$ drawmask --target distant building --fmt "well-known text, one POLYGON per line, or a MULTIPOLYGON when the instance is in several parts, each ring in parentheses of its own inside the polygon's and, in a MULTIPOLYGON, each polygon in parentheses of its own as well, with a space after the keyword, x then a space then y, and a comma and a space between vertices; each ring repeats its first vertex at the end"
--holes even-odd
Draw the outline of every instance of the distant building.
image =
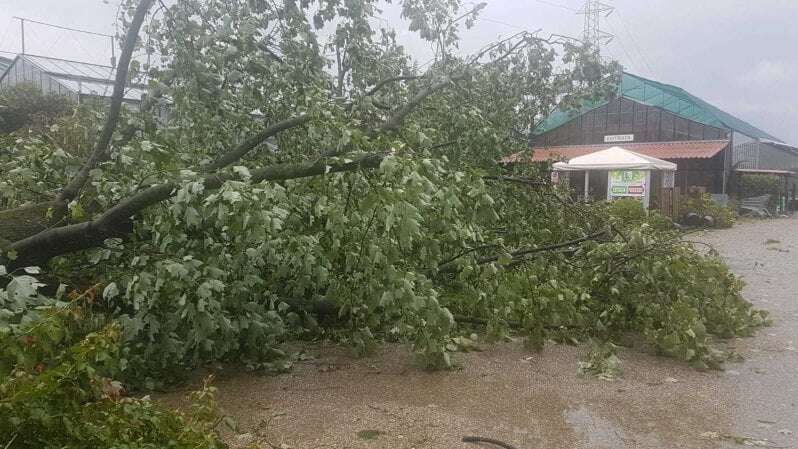
POLYGON ((5 73, 6 69, 10 66, 13 61, 13 60, 10 59, 5 57, 0 56, 0 76, 5 73))
POLYGON ((734 150, 733 165, 735 169, 752 171, 761 170, 785 170, 794 172, 798 172, 798 148, 784 143, 765 140, 760 141, 751 141, 735 145, 734 150))
MULTIPOLYGON (((544 120, 534 132, 531 141, 532 161, 566 160, 614 146, 620 146, 639 153, 677 163, 675 188, 682 193, 697 191, 720 194, 732 189, 727 185, 736 162, 742 158, 742 151, 759 151, 758 165, 746 169, 790 169, 798 167, 798 152, 770 134, 718 108, 678 87, 662 83, 624 72, 616 93, 609 98, 593 102, 586 102, 577 111, 556 111, 544 120), (786 156, 784 160, 775 157, 775 153, 786 156), (771 152, 776 152, 767 158, 771 163, 762 163, 771 152)), ((608 181, 604 178, 591 176, 591 186, 595 182, 597 191, 608 181)), ((506 163, 522 162, 520 153, 503 159, 506 163)))
MULTIPOLYGON (((3 71, 3 61, 0 60, 0 89, 23 83, 28 83, 39 87, 43 92, 67 96, 79 103, 87 101, 110 98, 112 94, 116 72, 113 67, 55 58, 25 54, 16 56, 3 71)), ((130 84, 125 91, 123 101, 132 105, 139 105, 142 98, 146 93, 146 86, 139 84, 130 84)))

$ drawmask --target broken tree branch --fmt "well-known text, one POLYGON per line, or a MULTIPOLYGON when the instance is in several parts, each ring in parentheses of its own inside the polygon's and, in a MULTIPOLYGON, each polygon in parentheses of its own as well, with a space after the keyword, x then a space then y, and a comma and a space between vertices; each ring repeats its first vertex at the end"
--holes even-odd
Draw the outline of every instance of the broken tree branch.
POLYGON ((483 176, 482 179, 492 181, 500 181, 521 184, 535 186, 546 186, 550 184, 543 180, 538 180, 526 178, 506 176, 483 176))
POLYGON ((366 92, 364 96, 372 96, 384 87, 389 84, 399 81, 406 81, 415 80, 423 78, 428 75, 418 75, 396 76, 387 78, 380 81, 373 87, 366 92))
POLYGON ((397 131, 406 117, 423 101, 428 97, 457 81, 467 78, 467 73, 460 74, 446 77, 439 81, 420 91, 410 99, 407 103, 396 110, 383 124, 380 128, 380 131, 397 131))
POLYGON ((273 125, 250 137, 234 149, 224 154, 213 162, 204 167, 204 171, 209 172, 221 169, 237 161, 256 147, 271 137, 285 130, 299 126, 310 121, 310 116, 306 115, 299 116, 284 120, 273 125))
POLYGON ((113 92, 111 97, 110 110, 104 126, 92 152, 77 174, 57 196, 56 200, 62 202, 68 202, 74 199, 88 180, 90 171, 94 168, 108 150, 121 113, 121 107, 126 87, 129 67, 133 52, 136 46, 139 31, 153 0, 141 0, 136 9, 133 19, 127 32, 117 68, 113 92))
POLYGON ((476 443, 474 444, 482 443, 486 443, 501 447, 505 449, 517 449, 511 445, 495 439, 482 437, 470 436, 466 436, 462 438, 462 442, 471 443, 476 443))
MULTIPOLYGON (((179 186, 179 182, 167 182, 151 186, 121 201, 91 221, 49 229, 10 244, 6 249, 17 253, 17 260, 5 260, 4 256, 0 254, 0 263, 12 269, 20 267, 43 264, 53 257, 99 246, 108 238, 122 237, 132 232, 131 218, 138 213, 173 196, 179 186)), ((329 161, 314 161, 296 164, 278 164, 251 170, 250 182, 275 181, 303 178, 341 172, 378 168, 385 155, 377 153, 366 153, 347 162, 329 161)), ((200 179, 206 189, 217 189, 230 180, 239 179, 238 175, 230 173, 212 173, 200 179)))
MULTIPOLYGON (((602 230, 576 239, 540 247, 516 250, 510 254, 515 262, 523 260, 524 257, 532 254, 555 251, 561 249, 577 245, 590 240, 594 240, 608 234, 608 230, 602 230)), ((442 264, 438 268, 438 273, 450 273, 458 271, 458 267, 454 259, 442 264)), ((500 255, 488 256, 477 259, 476 263, 481 265, 495 262, 499 260, 500 255)), ((474 251, 462 253, 458 258, 469 254, 474 251)))

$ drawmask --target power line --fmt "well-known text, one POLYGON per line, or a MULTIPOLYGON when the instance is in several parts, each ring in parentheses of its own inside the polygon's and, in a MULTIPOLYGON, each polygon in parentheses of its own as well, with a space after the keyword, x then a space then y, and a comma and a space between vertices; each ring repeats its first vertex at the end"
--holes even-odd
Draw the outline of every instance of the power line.
MULTIPOLYGON (((115 37, 109 34, 101 33, 54 24, 23 17, 15 16, 12 18, 20 21, 21 31, 22 53, 26 53, 25 48, 25 39, 26 35, 25 28, 25 23, 27 22, 62 30, 81 33, 89 35, 98 36, 110 39, 111 45, 111 64, 113 67, 116 63, 115 50, 115 37)), ((78 41, 72 37, 84 53, 88 53, 78 41)))
POLYGON ((53 24, 39 21, 23 17, 13 16, 13 19, 22 20, 26 22, 34 23, 51 27, 69 31, 78 32, 99 36, 105 37, 114 38, 114 36, 107 34, 78 29, 53 24))
POLYGON ((636 51, 641 58, 645 66, 648 68, 652 75, 655 75, 656 73, 645 52, 640 49, 632 32, 631 33, 631 28, 625 20, 618 13, 617 17, 618 21, 619 21, 629 37, 634 50, 636 51))
POLYGON ((528 31, 528 29, 526 28, 515 25, 499 20, 481 16, 476 19, 479 21, 484 21, 498 24, 506 26, 512 28, 524 31, 528 31))
POLYGON ((579 12, 579 10, 562 4, 556 3, 546 0, 534 0, 540 3, 555 7, 556 7, 567 10, 577 13, 579 12))
MULTIPOLYGON (((635 62, 635 56, 634 58, 623 43, 622 39, 619 38, 618 41, 617 41, 621 49, 626 56, 630 64, 637 70, 638 66, 635 62)), ((614 28, 610 28, 613 30, 614 32, 614 28)))

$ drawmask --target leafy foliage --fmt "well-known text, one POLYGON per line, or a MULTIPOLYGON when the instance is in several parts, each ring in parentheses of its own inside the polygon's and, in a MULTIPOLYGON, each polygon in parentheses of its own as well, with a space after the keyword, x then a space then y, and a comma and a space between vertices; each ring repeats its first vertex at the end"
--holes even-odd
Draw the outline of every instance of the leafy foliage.
POLYGON ((673 223, 669 218, 661 214, 659 211, 653 210, 646 211, 643 206, 642 202, 636 199, 628 198, 623 198, 609 202, 607 212, 611 220, 618 226, 622 228, 633 228, 641 225, 645 223, 656 229, 665 231, 673 228, 673 223))
POLYGON ((701 217, 709 216, 713 218, 715 227, 722 228, 728 228, 733 226, 737 218, 736 211, 730 206, 724 206, 712 200, 710 194, 698 194, 696 195, 686 196, 682 198, 679 206, 680 210, 679 212, 681 217, 685 217, 688 213, 694 213, 701 217))
POLYGON ((604 380, 613 380, 624 372, 621 365, 621 360, 616 356, 617 347, 608 341, 602 344, 594 343, 583 361, 579 361, 579 373, 592 375, 604 380))
POLYGON ((737 187, 740 198, 747 198, 765 195, 771 195, 768 206, 773 209, 777 204, 784 190, 784 183, 779 177, 771 175, 752 174, 754 175, 745 175, 737 177, 737 187))
POLYGON ((674 232, 657 231, 645 223, 624 231, 625 235, 606 242, 587 243, 567 256, 552 257, 528 263, 526 270, 502 273, 498 297, 486 313, 493 312, 492 321, 499 325, 519 327, 528 333, 532 347, 541 347, 541 339, 552 338, 566 341, 591 337, 601 340, 618 340, 627 332, 641 333, 656 352, 684 360, 698 367, 717 367, 725 355, 713 348, 712 337, 747 336, 758 327, 767 323, 767 313, 754 310, 740 295, 742 285, 717 257, 700 255, 674 232))
MULTIPOLYGON (((77 297, 66 307, 39 306, 35 316, 27 315, 20 320, 4 318, 0 333, 0 432, 5 447, 26 448, 98 447, 137 447, 160 448, 224 447, 214 430, 220 419, 213 400, 214 391, 210 386, 192 395, 192 405, 188 414, 170 411, 147 399, 126 398, 124 387, 113 377, 124 369, 127 362, 121 342, 121 328, 115 324, 103 325, 100 320, 91 319, 77 297)), ((37 282, 29 276, 14 276, 10 284, 0 293, 0 297, 20 301, 34 299, 37 282)), ((28 305, 40 304, 39 300, 28 305)))
POLYGON ((746 175, 738 177, 738 188, 742 197, 745 198, 763 195, 765 194, 778 195, 783 191, 783 184, 777 176, 769 175, 753 174, 755 175, 746 175))
POLYGON ((20 84, 0 89, 0 133, 10 133, 26 127, 49 125, 51 120, 66 114, 73 109, 72 103, 68 97, 43 93, 39 87, 32 84, 20 84))
MULTIPOLYGON (((766 318, 740 297, 741 284, 716 257, 699 254, 658 216, 621 202, 613 206, 572 204, 566 191, 542 181, 535 167, 500 167, 498 157, 526 148, 529 129, 552 109, 612 91, 615 66, 598 61, 594 52, 569 39, 548 40, 523 32, 467 56, 457 55, 460 26, 473 23, 481 6, 463 9, 460 1, 404 1, 401 9, 411 28, 437 47, 437 56, 425 70, 404 51, 392 29, 372 29, 378 1, 271 2, 235 0, 180 0, 153 13, 140 40, 145 51, 162 56, 157 65, 132 64, 132 77, 146 80, 152 94, 138 111, 126 112, 111 147, 86 166, 86 151, 75 151, 41 133, 15 137, 0 155, 0 164, 23 168, 2 173, 3 201, 7 216, 43 206, 46 220, 53 209, 39 198, 59 200, 62 186, 88 172, 87 180, 64 205, 69 213, 27 238, 14 238, 8 249, 44 238, 40 251, 50 251, 52 242, 66 246, 43 266, 51 283, 65 283, 59 294, 41 295, 37 280, 15 271, 0 294, 5 344, 3 390, 26 398, 26 405, 9 411, 7 421, 46 429, 41 433, 64 445, 87 442, 101 446, 109 429, 156 446, 216 446, 211 408, 204 406, 198 418, 172 414, 147 401, 111 398, 102 388, 119 380, 131 388, 154 388, 208 362, 238 363, 252 369, 285 370, 290 364, 283 343, 298 339, 335 339, 363 354, 382 340, 411 345, 424 367, 452 367, 451 352, 471 348, 476 325, 494 339, 521 332, 531 348, 542 349, 547 341, 612 341, 629 332, 642 334, 655 350, 705 367, 720 361, 711 338, 747 335, 766 318), (49 418, 55 410, 65 410, 57 421, 49 418), (78 231, 75 240, 57 238, 78 231), (103 234, 118 225, 124 232, 103 234), (95 235, 114 235, 99 243, 95 235), (69 246, 83 238, 87 246, 69 246), (41 307, 62 312, 42 314, 41 307)), ((84 129, 82 148, 90 148, 99 125, 89 114, 86 121, 65 122, 60 131, 84 129)), ((13 262, 32 255, 2 249, 0 259, 13 262)), ((23 441, 35 446, 36 436, 26 429, 23 441)), ((122 11, 134 12, 132 0, 125 0, 122 11)))

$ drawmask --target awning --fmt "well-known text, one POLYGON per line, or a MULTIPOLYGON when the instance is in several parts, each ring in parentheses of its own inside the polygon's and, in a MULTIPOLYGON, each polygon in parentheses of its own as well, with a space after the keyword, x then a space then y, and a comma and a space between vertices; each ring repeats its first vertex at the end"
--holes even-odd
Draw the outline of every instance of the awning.
MULTIPOLYGON (((677 159, 710 158, 718 154, 730 144, 728 140, 696 140, 694 141, 657 142, 633 143, 623 143, 624 148, 637 153, 661 159, 677 159)), ((531 162, 541 162, 551 160, 567 160, 610 148, 618 144, 600 144, 596 145, 578 145, 543 147, 533 147, 531 159, 525 152, 511 155, 502 159, 502 163, 531 162)))
POLYGON ((558 162, 552 165, 554 169, 560 171, 613 170, 676 170, 677 164, 641 154, 616 146, 608 149, 592 153, 571 159, 567 162, 558 162))

